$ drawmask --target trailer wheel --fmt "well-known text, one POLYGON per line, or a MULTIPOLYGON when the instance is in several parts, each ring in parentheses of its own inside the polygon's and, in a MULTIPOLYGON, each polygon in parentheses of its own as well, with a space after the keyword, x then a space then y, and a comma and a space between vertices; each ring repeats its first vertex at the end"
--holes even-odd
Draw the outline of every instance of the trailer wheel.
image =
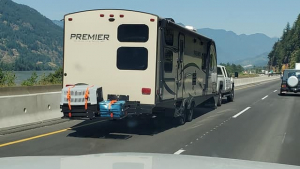
POLYGON ((221 106, 222 104, 222 94, 223 93, 219 92, 217 104, 217 106, 221 106))
POLYGON ((186 121, 186 112, 187 111, 183 110, 181 116, 176 117, 175 119, 175 123, 178 125, 184 125, 186 121))
POLYGON ((187 116, 186 119, 187 122, 191 122, 193 119, 194 104, 194 103, 193 102, 191 106, 189 110, 188 108, 186 112, 187 116))
POLYGON ((227 96, 227 101, 229 102, 233 102, 234 98, 234 88, 233 88, 229 96, 227 96))

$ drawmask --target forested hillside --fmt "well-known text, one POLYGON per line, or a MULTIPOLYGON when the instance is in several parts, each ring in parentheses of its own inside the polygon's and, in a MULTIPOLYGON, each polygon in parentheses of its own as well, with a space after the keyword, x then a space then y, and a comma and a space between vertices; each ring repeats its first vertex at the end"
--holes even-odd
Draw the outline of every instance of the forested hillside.
POLYGON ((57 69, 62 63, 62 58, 63 32, 62 28, 53 23, 53 22, 35 10, 25 5, 21 5, 9 0, 0 0, 0 68, 3 70, 42 70, 57 69))
POLYGON ((274 44, 272 51, 271 51, 268 56, 269 60, 270 67, 271 65, 273 69, 277 69, 281 70, 287 68, 293 68, 295 67, 295 63, 300 62, 300 14, 299 14, 297 19, 291 28, 289 22, 283 32, 283 34, 279 41, 274 44))

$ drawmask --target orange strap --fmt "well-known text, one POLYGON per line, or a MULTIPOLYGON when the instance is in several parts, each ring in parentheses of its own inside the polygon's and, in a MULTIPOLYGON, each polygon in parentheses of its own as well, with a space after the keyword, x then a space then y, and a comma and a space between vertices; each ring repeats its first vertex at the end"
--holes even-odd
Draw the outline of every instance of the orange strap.
POLYGON ((69 110, 71 110, 71 93, 70 89, 74 87, 73 85, 72 87, 70 87, 68 88, 67 97, 68 102, 69 110))
POLYGON ((84 96, 85 100, 85 110, 87 110, 87 107, 89 95, 89 88, 95 86, 93 85, 88 87, 87 88, 84 96))
MULTIPOLYGON (((113 104, 117 102, 117 100, 111 100, 109 104, 109 113, 110 111, 112 103, 113 104)), ((110 117, 113 118, 113 113, 111 113, 110 112, 110 117)))
POLYGON ((109 104, 109 111, 111 109, 111 105, 117 102, 117 100, 111 100, 109 104))

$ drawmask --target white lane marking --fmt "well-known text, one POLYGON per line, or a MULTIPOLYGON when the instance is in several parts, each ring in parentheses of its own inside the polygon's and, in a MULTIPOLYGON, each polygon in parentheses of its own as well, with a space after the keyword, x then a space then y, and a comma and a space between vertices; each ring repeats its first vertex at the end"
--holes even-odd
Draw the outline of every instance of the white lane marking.
POLYGON ((191 129, 196 128, 202 126, 202 124, 198 124, 200 125, 196 125, 189 128, 191 129))
POLYGON ((178 155, 185 151, 186 150, 181 149, 177 151, 173 154, 175 154, 178 155))
POLYGON ((246 108, 240 112, 233 116, 233 118, 236 118, 237 117, 251 108, 252 107, 248 107, 246 108))
POLYGON ((190 144, 193 144, 193 142, 190 142, 190 144))
POLYGON ((197 138, 196 140, 198 141, 200 139, 197 138))
POLYGON ((282 144, 283 144, 285 139, 286 133, 284 133, 284 136, 282 140, 282 144))
POLYGON ((266 96, 262 98, 262 100, 266 99, 268 96, 267 94, 266 96))
POLYGON ((277 90, 274 90, 274 92, 277 92, 277 90))
POLYGON ((186 148, 188 145, 185 145, 186 148))

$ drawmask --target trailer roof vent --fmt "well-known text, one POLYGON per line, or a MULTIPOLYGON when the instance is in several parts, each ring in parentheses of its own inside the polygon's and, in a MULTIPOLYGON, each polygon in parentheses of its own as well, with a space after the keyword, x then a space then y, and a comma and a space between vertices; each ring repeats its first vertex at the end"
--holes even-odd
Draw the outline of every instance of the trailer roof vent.
POLYGON ((175 23, 174 19, 172 18, 165 18, 165 19, 174 23, 175 23))
POLYGON ((192 31, 196 32, 196 29, 192 26, 186 26, 184 27, 192 31))

